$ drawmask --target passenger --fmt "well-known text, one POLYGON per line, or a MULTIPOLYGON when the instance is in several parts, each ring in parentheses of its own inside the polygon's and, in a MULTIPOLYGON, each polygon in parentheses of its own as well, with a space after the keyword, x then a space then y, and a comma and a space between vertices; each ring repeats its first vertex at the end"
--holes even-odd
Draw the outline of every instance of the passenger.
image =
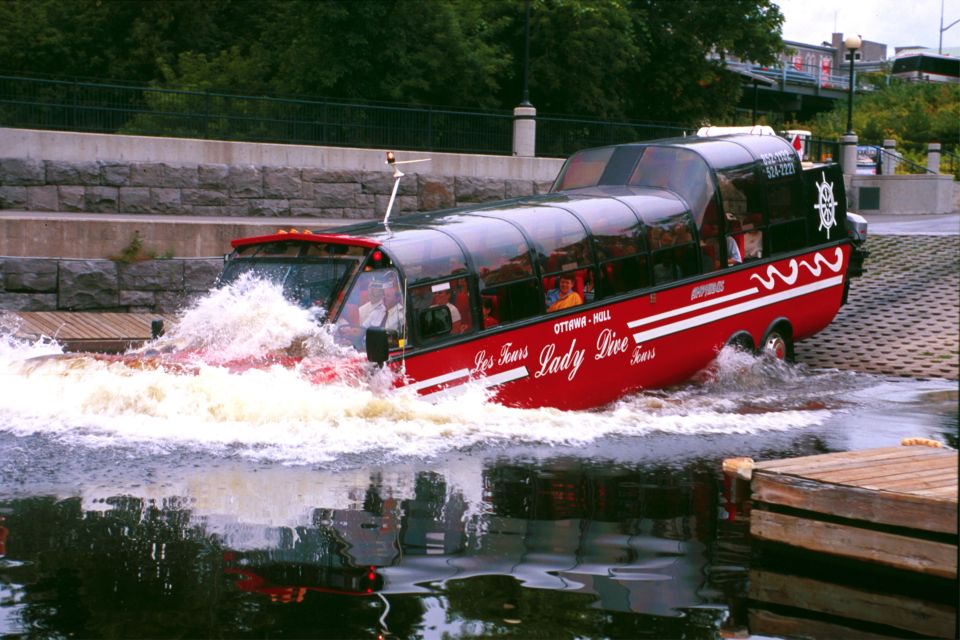
POLYGON ((583 289, 585 302, 592 302, 595 298, 595 290, 592 270, 587 270, 584 280, 584 285, 583 289))
POLYGON ((361 327, 382 326, 386 320, 387 310, 384 301, 384 286, 382 282, 372 279, 368 286, 368 301, 359 306, 359 318, 361 327))
POLYGON ((384 290, 384 301, 387 311, 383 326, 387 330, 402 333, 403 317, 403 307, 400 301, 401 296, 397 287, 389 287, 384 290))
POLYGON ((561 275, 558 279, 558 286, 551 291, 546 295, 547 311, 552 312, 573 307, 583 304, 583 300, 580 295, 574 289, 574 277, 567 275, 561 275))
POLYGON ((727 236, 726 241, 728 260, 728 266, 742 263, 742 256, 741 256, 738 244, 733 236, 727 236))
POLYGON ((489 328, 498 325, 499 321, 493 316, 493 298, 486 296, 482 298, 483 328, 489 328))
POLYGON ((462 331, 462 318, 460 312, 456 306, 451 302, 452 292, 451 288, 445 288, 437 291, 433 293, 432 306, 441 306, 446 305, 450 312, 453 330, 452 332, 455 333, 462 331))

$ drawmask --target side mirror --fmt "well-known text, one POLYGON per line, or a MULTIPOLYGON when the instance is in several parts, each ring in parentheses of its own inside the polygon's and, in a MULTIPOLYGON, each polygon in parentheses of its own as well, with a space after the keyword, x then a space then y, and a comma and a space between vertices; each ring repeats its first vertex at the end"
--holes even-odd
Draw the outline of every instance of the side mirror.
POLYGON ((388 359, 389 351, 389 344, 388 333, 385 329, 378 327, 371 327, 366 329, 365 340, 365 344, 367 359, 381 366, 388 359))
POLYGON ((452 330, 452 318, 450 310, 446 305, 441 305, 428 308, 421 310, 418 318, 420 337, 427 338, 449 334, 452 330))

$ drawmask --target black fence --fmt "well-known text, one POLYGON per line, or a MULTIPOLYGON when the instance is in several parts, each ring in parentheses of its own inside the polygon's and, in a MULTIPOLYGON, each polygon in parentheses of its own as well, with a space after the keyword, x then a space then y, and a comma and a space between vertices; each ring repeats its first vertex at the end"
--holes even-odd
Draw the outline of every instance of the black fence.
MULTIPOLYGON (((325 100, 291 99, 124 85, 6 76, 0 75, 0 126, 77 131, 280 143, 510 155, 513 147, 513 115, 511 111, 471 111, 325 100)), ((689 130, 673 125, 605 121, 537 116, 537 155, 562 157, 586 147, 681 135, 689 130)))

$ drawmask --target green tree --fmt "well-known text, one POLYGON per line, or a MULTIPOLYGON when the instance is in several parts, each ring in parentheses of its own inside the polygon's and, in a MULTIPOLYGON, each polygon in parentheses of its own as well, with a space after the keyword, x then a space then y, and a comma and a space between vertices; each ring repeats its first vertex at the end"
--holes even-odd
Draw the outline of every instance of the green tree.
MULTIPOLYGON (((315 96, 479 108, 511 108, 522 100, 526 2, 513 0, 192 0, 5 0, 0 6, 0 64, 6 72, 83 77, 254 95, 315 96)), ((530 0, 529 90, 531 100, 541 113, 690 122, 709 118, 722 119, 731 113, 740 91, 737 79, 723 69, 728 55, 767 63, 780 47, 781 14, 771 0, 530 0)))

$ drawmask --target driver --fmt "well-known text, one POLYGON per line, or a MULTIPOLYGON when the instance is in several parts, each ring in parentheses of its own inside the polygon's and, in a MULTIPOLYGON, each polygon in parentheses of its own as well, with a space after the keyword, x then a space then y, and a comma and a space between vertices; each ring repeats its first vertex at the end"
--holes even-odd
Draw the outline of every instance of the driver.
POLYGON ((363 345, 366 329, 372 327, 381 327, 389 331, 401 332, 403 315, 396 275, 392 271, 382 275, 369 272, 361 274, 360 278, 367 280, 366 285, 367 300, 357 308, 361 291, 365 290, 360 281, 351 296, 351 300, 338 322, 338 334, 358 348, 363 345), (350 305, 357 311, 354 319, 350 321, 350 305))

